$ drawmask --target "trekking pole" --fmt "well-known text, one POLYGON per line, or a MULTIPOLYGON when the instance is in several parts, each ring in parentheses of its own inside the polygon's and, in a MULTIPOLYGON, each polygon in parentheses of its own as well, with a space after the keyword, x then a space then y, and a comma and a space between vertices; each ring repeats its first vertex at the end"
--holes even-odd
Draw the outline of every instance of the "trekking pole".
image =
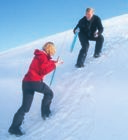
MULTIPOLYGON (((61 52, 60 51, 59 55, 57 58, 57 62, 60 58, 61 54, 63 51, 64 47, 63 47, 65 42, 65 38, 68 36, 66 35, 67 33, 64 35, 64 41, 63 39, 61 50, 60 48, 61 52)), ((55 76, 56 70, 56 68, 55 68, 52 75, 50 82, 50 86, 51 86, 55 76)))
MULTIPOLYGON (((51 86, 55 75, 56 69, 57 68, 55 68, 52 75, 50 82, 50 86, 51 86)), ((58 61, 60 57, 58 55, 57 61, 58 61)))
POLYGON ((75 34, 70 48, 70 52, 72 52, 74 48, 77 38, 79 31, 80 31, 79 28, 77 28, 75 34))

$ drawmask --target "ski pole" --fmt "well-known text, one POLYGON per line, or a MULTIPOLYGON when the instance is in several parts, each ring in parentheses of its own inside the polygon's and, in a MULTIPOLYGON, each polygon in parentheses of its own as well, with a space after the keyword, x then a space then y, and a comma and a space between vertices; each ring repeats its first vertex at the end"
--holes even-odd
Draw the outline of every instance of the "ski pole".
MULTIPOLYGON (((50 82, 50 86, 51 86, 55 75, 56 69, 57 68, 55 68, 52 75, 50 82)), ((58 55, 57 62, 59 60, 59 56, 58 55)))
POLYGON ((74 48, 77 38, 79 32, 79 28, 77 28, 75 34, 70 48, 70 52, 72 52, 74 48))

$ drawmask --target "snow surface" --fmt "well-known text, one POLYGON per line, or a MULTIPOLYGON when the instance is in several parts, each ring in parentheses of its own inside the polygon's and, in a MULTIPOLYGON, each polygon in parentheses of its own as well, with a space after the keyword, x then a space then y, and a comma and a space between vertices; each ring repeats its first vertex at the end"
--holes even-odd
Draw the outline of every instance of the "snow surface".
MULTIPOLYGON (((128 138, 128 68, 128 14, 102 21, 105 29, 104 34, 105 40, 102 55, 99 59, 93 59, 94 46, 94 42, 90 42, 90 47, 84 68, 78 69, 74 67, 80 47, 79 41, 77 41, 73 53, 69 52, 71 43, 73 38, 73 34, 71 30, 58 34, 41 39, 26 45, 3 52, 0 53, 0 118, 0 140, 127 140, 128 138), (26 134, 21 137, 10 136, 8 133, 8 129, 11 123, 14 114, 20 106, 22 101, 21 81, 28 68, 33 56, 33 52, 35 48, 41 48, 46 41, 52 41, 56 44, 57 52, 55 59, 59 56, 64 60, 64 64, 57 69, 53 83, 51 87, 54 92, 54 98, 51 107, 53 113, 51 117, 45 121, 41 118, 40 110, 41 100, 44 96, 36 92, 30 112, 26 114, 22 129, 26 134)), ((49 84, 52 72, 45 78, 45 82, 49 84)))

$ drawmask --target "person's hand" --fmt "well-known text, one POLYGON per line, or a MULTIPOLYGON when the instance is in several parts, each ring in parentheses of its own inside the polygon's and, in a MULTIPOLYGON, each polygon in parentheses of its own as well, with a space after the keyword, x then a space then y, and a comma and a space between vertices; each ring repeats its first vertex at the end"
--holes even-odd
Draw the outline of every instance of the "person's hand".
POLYGON ((98 32, 95 32, 94 34, 94 38, 97 38, 99 36, 98 32))
POLYGON ((75 33, 75 28, 73 31, 74 35, 75 33))
POLYGON ((73 30, 74 34, 81 32, 80 31, 80 29, 78 28, 73 30))
POLYGON ((59 60, 55 62, 56 67, 64 63, 62 59, 61 61, 59 58, 59 60))

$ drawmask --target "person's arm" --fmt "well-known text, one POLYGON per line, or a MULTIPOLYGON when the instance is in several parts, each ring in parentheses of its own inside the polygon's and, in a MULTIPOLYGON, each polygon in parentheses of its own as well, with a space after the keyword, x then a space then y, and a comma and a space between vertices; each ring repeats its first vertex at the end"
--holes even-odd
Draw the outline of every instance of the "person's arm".
POLYGON ((77 29, 79 28, 79 22, 73 30, 74 35, 75 34, 77 29))
POLYGON ((55 69, 56 68, 56 64, 55 63, 57 62, 53 61, 50 60, 48 61, 45 63, 45 62, 41 64, 40 71, 41 74, 45 75, 49 73, 55 69))
POLYGON ((58 61, 52 60, 47 61, 45 64, 45 62, 41 64, 41 68, 40 72, 44 75, 48 74, 49 73, 55 69, 55 68, 61 64, 63 64, 63 61, 61 60, 56 60, 58 61))
POLYGON ((80 30, 81 26, 83 19, 84 18, 80 19, 78 23, 74 29, 73 30, 74 35, 78 29, 79 30, 78 33, 80 30))
POLYGON ((101 35, 102 34, 104 29, 100 18, 98 17, 97 21, 98 23, 98 35, 101 35))

